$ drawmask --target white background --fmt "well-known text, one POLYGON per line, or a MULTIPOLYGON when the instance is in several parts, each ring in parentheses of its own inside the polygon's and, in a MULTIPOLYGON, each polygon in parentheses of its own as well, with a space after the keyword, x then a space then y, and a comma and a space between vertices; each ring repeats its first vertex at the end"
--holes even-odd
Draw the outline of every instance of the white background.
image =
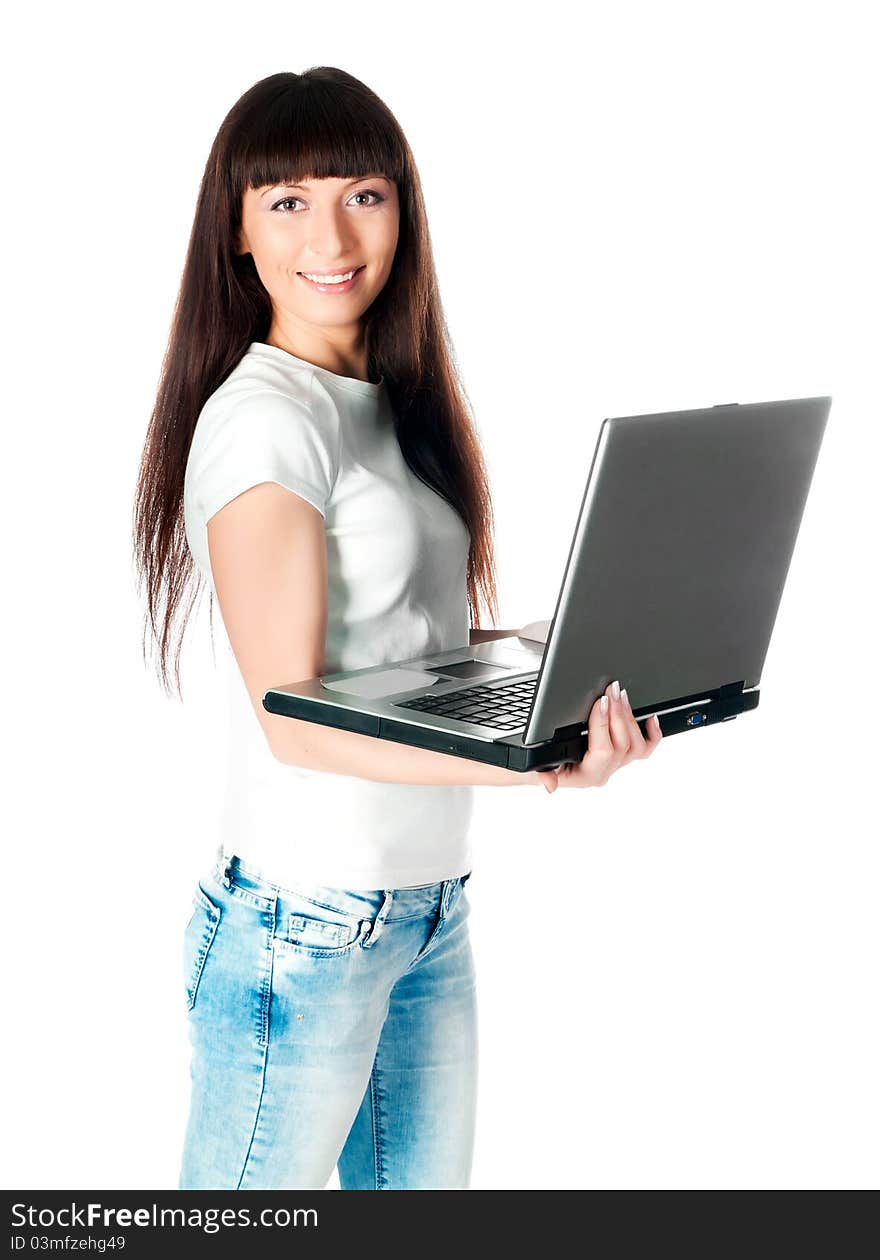
POLYGON ((867 1187, 878 1184, 876 556, 878 438, 877 41, 869 29, 870 6, 851 3, 473 4, 273 5, 43 6, 7 30, 4 188, 4 475, 6 771, 3 886, 5 1187, 174 1188, 188 1100, 188 1051, 180 946, 193 886, 214 853, 225 712, 211 653, 205 597, 186 637, 183 705, 165 698, 140 652, 142 615, 131 564, 130 520, 136 474, 205 158, 223 115, 254 81, 277 71, 336 64, 370 84, 399 118, 421 170, 446 317, 492 475, 503 626, 550 616, 599 425, 609 415, 831 393, 833 408, 762 678, 759 710, 696 735, 668 738, 648 764, 627 766, 604 789, 579 792, 477 789, 471 928, 478 970, 482 1059, 474 1188, 867 1187))

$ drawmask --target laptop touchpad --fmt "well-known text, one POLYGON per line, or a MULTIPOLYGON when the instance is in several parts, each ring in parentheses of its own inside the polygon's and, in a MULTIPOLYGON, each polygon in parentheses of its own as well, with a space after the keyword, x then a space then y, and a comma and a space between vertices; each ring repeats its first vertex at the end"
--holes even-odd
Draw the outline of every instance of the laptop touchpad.
POLYGON ((368 698, 380 698, 403 693, 421 687, 432 685, 438 681, 437 676, 417 670, 398 668, 321 684, 326 688, 352 695, 368 698))
POLYGON ((456 678, 469 679, 476 679, 494 677, 501 673, 509 673, 509 667, 491 664, 471 658, 469 659, 440 666, 429 667, 429 672, 456 678))

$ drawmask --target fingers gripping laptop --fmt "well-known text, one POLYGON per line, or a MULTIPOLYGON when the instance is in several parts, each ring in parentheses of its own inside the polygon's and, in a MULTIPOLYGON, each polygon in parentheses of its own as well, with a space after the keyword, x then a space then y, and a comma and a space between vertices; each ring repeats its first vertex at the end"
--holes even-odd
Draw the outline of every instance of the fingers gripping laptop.
POLYGON ((831 405, 826 396, 605 419, 601 426, 546 642, 520 635, 272 687, 262 697, 266 711, 527 772, 581 760, 588 749, 587 714, 612 679, 620 679, 640 727, 657 712, 664 737, 730 719, 757 707, 761 675, 831 405))

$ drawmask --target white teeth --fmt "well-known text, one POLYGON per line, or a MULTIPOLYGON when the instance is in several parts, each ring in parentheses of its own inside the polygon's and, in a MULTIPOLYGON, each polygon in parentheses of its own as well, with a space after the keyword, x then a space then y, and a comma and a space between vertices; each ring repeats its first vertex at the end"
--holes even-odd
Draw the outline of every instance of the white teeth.
POLYGON ((317 283, 325 284, 330 283, 342 283, 355 276, 356 270, 343 274, 331 276, 319 276, 308 273, 302 273, 305 277, 317 283))

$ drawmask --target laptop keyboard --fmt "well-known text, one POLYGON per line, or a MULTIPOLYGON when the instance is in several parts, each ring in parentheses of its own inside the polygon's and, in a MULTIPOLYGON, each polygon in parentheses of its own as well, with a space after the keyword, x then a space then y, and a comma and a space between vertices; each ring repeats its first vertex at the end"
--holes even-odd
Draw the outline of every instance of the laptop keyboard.
POLYGON ((525 725, 531 707, 537 675, 530 676, 495 686, 478 685, 442 695, 426 694, 404 702, 400 702, 395 706, 439 715, 494 728, 501 731, 518 729, 525 725))

